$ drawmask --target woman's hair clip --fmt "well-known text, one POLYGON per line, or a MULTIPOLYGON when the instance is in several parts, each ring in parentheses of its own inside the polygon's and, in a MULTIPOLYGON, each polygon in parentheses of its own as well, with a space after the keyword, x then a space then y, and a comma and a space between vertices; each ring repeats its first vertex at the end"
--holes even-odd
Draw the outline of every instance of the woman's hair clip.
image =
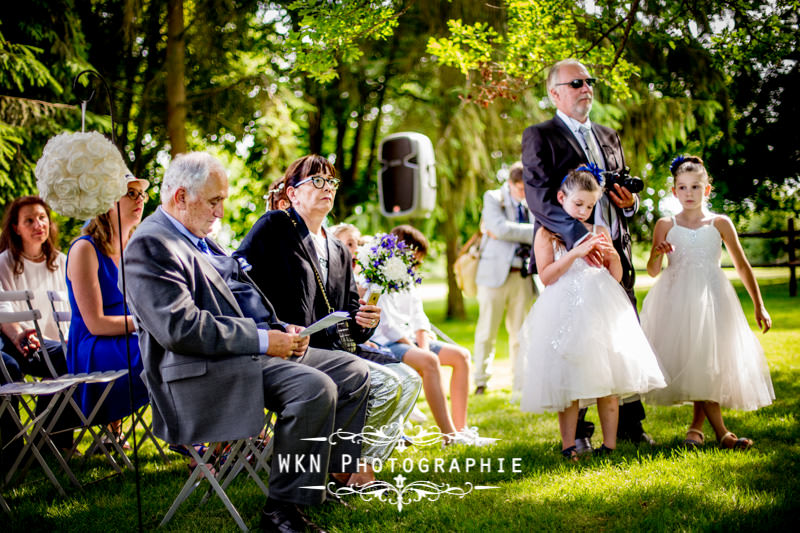
POLYGON ((686 157, 682 155, 679 155, 672 160, 670 167, 670 172, 674 175, 676 171, 680 166, 682 164, 686 161, 686 157))

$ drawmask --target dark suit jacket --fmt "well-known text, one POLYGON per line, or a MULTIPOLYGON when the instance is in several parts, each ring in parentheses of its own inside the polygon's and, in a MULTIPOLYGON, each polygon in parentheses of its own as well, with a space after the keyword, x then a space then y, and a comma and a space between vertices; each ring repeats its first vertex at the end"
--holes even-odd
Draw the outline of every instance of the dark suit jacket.
MULTIPOLYGON (((569 249, 587 233, 585 226, 567 214, 557 200, 557 193, 563 179, 569 171, 587 162, 584 151, 566 124, 557 116, 552 119, 529 127, 524 131, 522 141, 522 158, 527 202, 536 219, 536 231, 541 224, 562 238, 569 249)), ((626 164, 618 134, 611 128, 592 123, 592 129, 597 139, 606 161, 607 170, 622 170, 626 164)), ((629 230, 624 212, 611 203, 621 223, 621 233, 613 243, 621 257, 623 272, 622 285, 627 290, 632 290, 634 279, 629 230)))
MULTIPOLYGON (((305 222, 291 207, 287 212, 276 210, 265 213, 251 229, 234 255, 245 259, 252 267, 248 273, 274 306, 278 315, 288 323, 307 326, 327 315, 329 311, 314 272, 314 268, 319 272, 320 266, 315 247, 305 222)), ((375 329, 360 328, 353 319, 360 306, 358 302, 359 297, 352 269, 351 255, 344 245, 334 237, 328 234, 328 277, 325 287, 327 298, 334 311, 348 311, 352 317, 349 323, 352 339, 359 344, 369 339, 375 329)), ((332 327, 311 336, 310 346, 326 349, 340 349, 336 327, 332 327)))

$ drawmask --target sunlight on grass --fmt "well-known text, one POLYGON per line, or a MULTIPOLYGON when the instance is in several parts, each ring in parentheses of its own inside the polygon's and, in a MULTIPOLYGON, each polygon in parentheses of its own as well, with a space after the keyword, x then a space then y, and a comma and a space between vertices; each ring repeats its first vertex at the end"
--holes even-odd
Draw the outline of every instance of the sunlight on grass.
MULTIPOLYGON (((556 414, 525 414, 509 403, 509 390, 491 390, 487 396, 469 396, 470 424, 478 426, 482 435, 500 438, 494 446, 483 448, 413 446, 392 456, 431 463, 441 457, 448 466, 454 459, 460 467, 455 471, 422 473, 416 466, 411 472, 383 471, 377 477, 392 484, 400 472, 410 482, 425 481, 473 490, 462 498, 445 494, 434 500, 409 501, 400 512, 391 502, 361 501, 356 495, 346 498, 352 509, 334 503, 311 511, 314 520, 330 532, 375 531, 622 531, 749 531, 794 530, 800 499, 796 481, 800 473, 800 299, 788 297, 787 279, 760 279, 764 298, 775 325, 767 334, 757 333, 769 362, 777 398, 772 405, 754 412, 724 411, 725 421, 736 434, 753 438, 756 446, 746 454, 719 449, 709 426, 705 426, 706 445, 693 453, 680 448, 691 416, 691 406, 669 407, 646 406, 645 427, 659 443, 651 449, 622 442, 611 459, 586 458, 576 465, 564 462, 561 457, 556 414), (492 471, 464 470, 467 459, 492 461, 492 471), (520 472, 510 470, 513 459, 519 460, 520 472), (498 487, 475 491, 475 485, 498 487), (501 473, 496 465, 502 458, 505 466, 501 473)), ((62 500, 38 471, 30 475, 37 479, 2 493, 16 512, 3 531, 66 531, 133 530, 137 527, 133 473, 101 479, 111 471, 97 456, 75 472, 81 482, 94 481, 81 491, 67 488, 70 497, 62 500)), ((171 453, 172 461, 165 466, 150 444, 141 451, 143 528, 155 529, 187 476, 185 460, 171 453)), ((194 494, 164 531, 238 531, 225 509, 216 498, 199 507, 200 494, 194 494)), ((474 300, 467 301, 467 321, 444 320, 445 301, 425 302, 432 320, 457 342, 470 349, 477 310, 474 300)), ((257 528, 263 494, 242 475, 227 490, 250 528, 257 528)), ((752 304, 739 282, 733 282, 752 327, 752 304)), ((503 328, 497 359, 507 358, 503 328)), ((424 397, 417 404, 430 416, 424 397)), ((597 423, 596 409, 590 409, 588 418, 597 423)), ((599 426, 593 442, 599 444, 599 426)))

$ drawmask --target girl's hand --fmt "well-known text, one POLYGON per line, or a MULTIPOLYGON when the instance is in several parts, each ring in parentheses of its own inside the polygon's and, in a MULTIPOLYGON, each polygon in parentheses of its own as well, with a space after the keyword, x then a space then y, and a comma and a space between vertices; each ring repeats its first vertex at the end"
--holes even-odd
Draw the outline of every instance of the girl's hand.
POLYGON ((772 326, 772 322, 770 317, 766 309, 763 304, 756 307, 755 310, 755 316, 757 323, 759 327, 762 331, 762 333, 766 333, 772 326))
POLYGON ((585 258, 592 252, 596 250, 602 254, 604 245, 604 239, 599 234, 585 239, 577 246, 573 248, 573 252, 580 258, 585 258))
POLYGON ((662 241, 653 247, 653 253, 657 256, 661 256, 665 254, 672 253, 674 250, 674 246, 667 241, 662 241))

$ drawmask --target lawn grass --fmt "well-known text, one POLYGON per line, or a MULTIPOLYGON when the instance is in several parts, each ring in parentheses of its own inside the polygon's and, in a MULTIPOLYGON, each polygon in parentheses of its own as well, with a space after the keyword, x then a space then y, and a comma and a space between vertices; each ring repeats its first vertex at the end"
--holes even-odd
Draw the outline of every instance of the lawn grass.
MULTIPOLYGON (((725 411, 725 418, 732 431, 755 439, 755 448, 743 454, 719 450, 712 440, 697 452, 686 452, 679 446, 691 416, 691 407, 647 407, 646 428, 659 443, 652 449, 621 443, 612 459, 589 459, 574 466, 561 461, 556 416, 526 414, 508 403, 510 390, 498 390, 481 397, 470 397, 470 423, 480 427, 481 433, 500 438, 495 446, 483 449, 424 447, 412 447, 393 456, 412 459, 416 468, 403 474, 406 484, 421 480, 463 488, 469 483, 497 488, 473 491, 462 498, 448 495, 407 504, 401 511, 389 503, 346 497, 355 510, 332 504, 313 512, 314 519, 328 531, 599 531, 714 531, 791 529, 799 508, 800 438, 800 298, 789 298, 787 278, 766 277, 759 282, 774 323, 773 331, 758 335, 767 354, 777 398, 774 404, 755 412, 725 411), (432 464, 436 458, 444 458, 447 465, 455 459, 462 472, 421 472, 418 467, 424 458, 432 464), (468 459, 493 461, 492 472, 463 472, 468 459), (511 460, 517 457, 521 472, 511 472, 511 460), (505 460, 504 471, 498 472, 497 461, 505 460)), ((45 480, 3 492, 16 516, 4 520, 2 531, 58 531, 131 530, 137 528, 133 473, 99 480, 62 500, 45 480)), ((143 528, 155 528, 186 477, 186 465, 177 455, 167 466, 147 446, 141 453, 143 528)), ((236 526, 218 500, 197 508, 195 494, 178 512, 166 531, 236 531, 236 526)), ((425 303, 432 320, 458 342, 471 348, 476 308, 474 301, 467 301, 468 320, 444 321, 444 301, 425 303)), ((241 477, 229 488, 229 494, 250 527, 256 528, 263 497, 254 484, 241 477)), ((77 474, 84 481, 108 475, 108 470, 97 458, 77 474)), ((734 283, 752 326, 752 305, 740 283, 734 283)), ((384 471, 378 477, 393 484, 400 468, 393 473, 384 471)), ((497 357, 506 357, 502 331, 497 357)), ((591 409, 589 418, 596 422, 596 411, 591 409)), ((428 413, 423 400, 418 404, 428 413)))

